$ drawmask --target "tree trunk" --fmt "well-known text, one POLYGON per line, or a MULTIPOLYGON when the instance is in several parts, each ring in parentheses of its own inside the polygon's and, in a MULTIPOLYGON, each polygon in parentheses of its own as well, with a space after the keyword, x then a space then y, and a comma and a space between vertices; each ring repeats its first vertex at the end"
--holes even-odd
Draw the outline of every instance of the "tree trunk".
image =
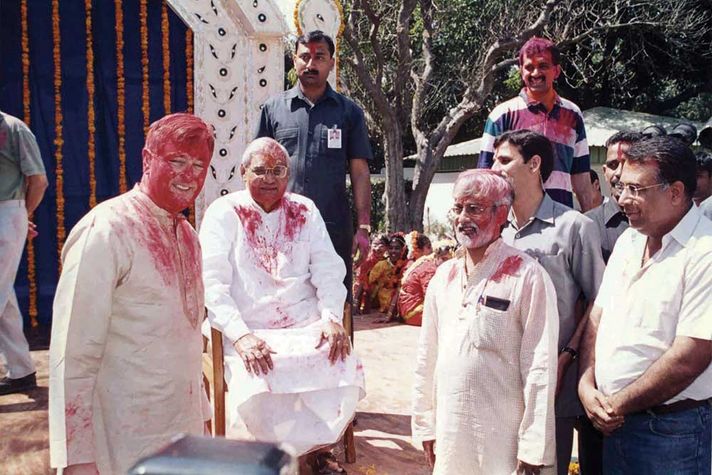
POLYGON ((386 225, 388 232, 401 231, 408 232, 410 227, 405 197, 405 183, 403 173, 403 157, 402 132, 397 124, 391 124, 391 126, 384 127, 383 134, 384 141, 386 170, 385 193, 386 225))
POLYGON ((419 231, 423 231, 423 221, 425 204, 428 192, 436 171, 437 167, 441 161, 442 157, 437 157, 429 141, 426 141, 418 146, 418 159, 416 165, 413 182, 413 190, 410 197, 409 208, 410 220, 413 227, 419 231))

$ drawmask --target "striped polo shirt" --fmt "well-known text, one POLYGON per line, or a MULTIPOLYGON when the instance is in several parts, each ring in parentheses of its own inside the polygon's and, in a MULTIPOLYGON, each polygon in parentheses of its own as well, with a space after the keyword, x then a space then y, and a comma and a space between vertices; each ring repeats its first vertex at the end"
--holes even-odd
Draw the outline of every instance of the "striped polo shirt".
POLYGON ((551 140, 555 150, 555 160, 552 174, 543 186, 554 200, 573 208, 573 199, 571 175, 581 173, 588 173, 590 166, 590 158, 582 113, 577 105, 557 95, 553 109, 548 114, 543 103, 530 100, 523 88, 519 95, 495 107, 489 115, 483 133, 478 164, 478 168, 490 168, 493 163, 495 138, 507 131, 526 129, 542 134, 551 140))

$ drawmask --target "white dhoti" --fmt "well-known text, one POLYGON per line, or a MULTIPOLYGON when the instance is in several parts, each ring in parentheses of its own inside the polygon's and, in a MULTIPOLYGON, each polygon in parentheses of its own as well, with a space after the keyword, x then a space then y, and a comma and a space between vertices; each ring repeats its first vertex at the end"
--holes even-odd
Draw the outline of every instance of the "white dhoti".
POLYGON ((246 371, 244 363, 230 344, 225 347, 226 380, 228 385, 229 435, 239 437, 247 435, 255 440, 277 442, 289 445, 299 456, 318 447, 337 442, 354 416, 357 402, 365 396, 363 367, 354 352, 343 361, 339 358, 333 366, 328 360, 329 346, 326 342, 319 349, 315 348, 319 338, 321 321, 302 328, 266 330, 255 330, 254 334, 265 341, 276 353, 272 355, 274 369, 267 374, 254 375, 246 371))

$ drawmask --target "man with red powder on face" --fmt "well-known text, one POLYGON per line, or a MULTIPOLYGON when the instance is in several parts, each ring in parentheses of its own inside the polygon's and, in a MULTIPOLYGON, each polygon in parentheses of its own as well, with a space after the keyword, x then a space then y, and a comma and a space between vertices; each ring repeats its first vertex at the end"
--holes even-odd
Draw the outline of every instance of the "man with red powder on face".
POLYGON ((450 215, 461 250, 456 257, 444 263, 438 268, 427 289, 418 350, 413 407, 412 435, 422 442, 427 462, 435 475, 536 474, 553 472, 555 459, 554 438, 554 398, 558 325, 555 289, 546 272, 532 257, 502 242, 500 234, 513 200, 513 190, 505 178, 490 170, 469 170, 458 175, 453 192, 454 204, 450 215))
POLYGON ((528 129, 546 136, 555 147, 554 167, 544 186, 551 198, 569 207, 574 207, 572 190, 575 194, 584 213, 595 206, 594 197, 589 175, 590 159, 582 113, 577 105, 559 96, 554 89, 554 82, 561 73, 559 50, 553 42, 544 38, 532 37, 519 50, 519 65, 524 87, 518 96, 498 105, 489 115, 485 125, 478 164, 482 168, 491 168, 494 162, 495 138, 508 131, 528 129))
MULTIPOLYGON (((223 333, 231 433, 238 436, 249 435, 260 441, 288 443, 300 456, 337 441, 353 417, 357 401, 364 396, 363 370, 355 354, 351 354, 349 338, 341 324, 346 293, 343 283, 345 268, 331 242, 323 220, 313 201, 300 195, 286 192, 290 171, 287 150, 272 138, 260 138, 252 142, 244 152, 240 170, 246 188, 217 199, 208 209, 201 224, 200 239, 202 245, 206 304, 211 325, 223 333)), ((320 451, 318 465, 333 463, 328 452, 320 451)), ((301 457, 302 467, 306 471, 310 457, 301 457)))
POLYGON ((202 187, 213 151, 214 139, 207 124, 194 115, 181 113, 167 116, 151 124, 142 153, 144 175, 134 189, 98 205, 79 221, 69 235, 62 251, 63 266, 54 301, 50 361, 49 416, 51 465, 67 474, 88 473, 125 473, 138 459, 159 449, 180 433, 203 434, 205 420, 210 419, 210 408, 202 386, 201 365, 202 340, 200 326, 205 311, 198 236, 181 212, 192 204, 202 187))

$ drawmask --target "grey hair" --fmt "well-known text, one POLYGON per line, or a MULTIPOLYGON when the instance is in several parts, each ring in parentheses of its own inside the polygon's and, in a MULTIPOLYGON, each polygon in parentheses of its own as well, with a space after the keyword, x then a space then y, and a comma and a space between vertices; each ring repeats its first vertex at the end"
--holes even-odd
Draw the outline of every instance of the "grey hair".
POLYGON ((242 158, 241 165, 248 169, 254 156, 258 154, 272 156, 283 156, 286 166, 289 167, 289 154, 285 147, 275 140, 268 137, 261 137, 252 141, 247 147, 243 153, 242 158))

